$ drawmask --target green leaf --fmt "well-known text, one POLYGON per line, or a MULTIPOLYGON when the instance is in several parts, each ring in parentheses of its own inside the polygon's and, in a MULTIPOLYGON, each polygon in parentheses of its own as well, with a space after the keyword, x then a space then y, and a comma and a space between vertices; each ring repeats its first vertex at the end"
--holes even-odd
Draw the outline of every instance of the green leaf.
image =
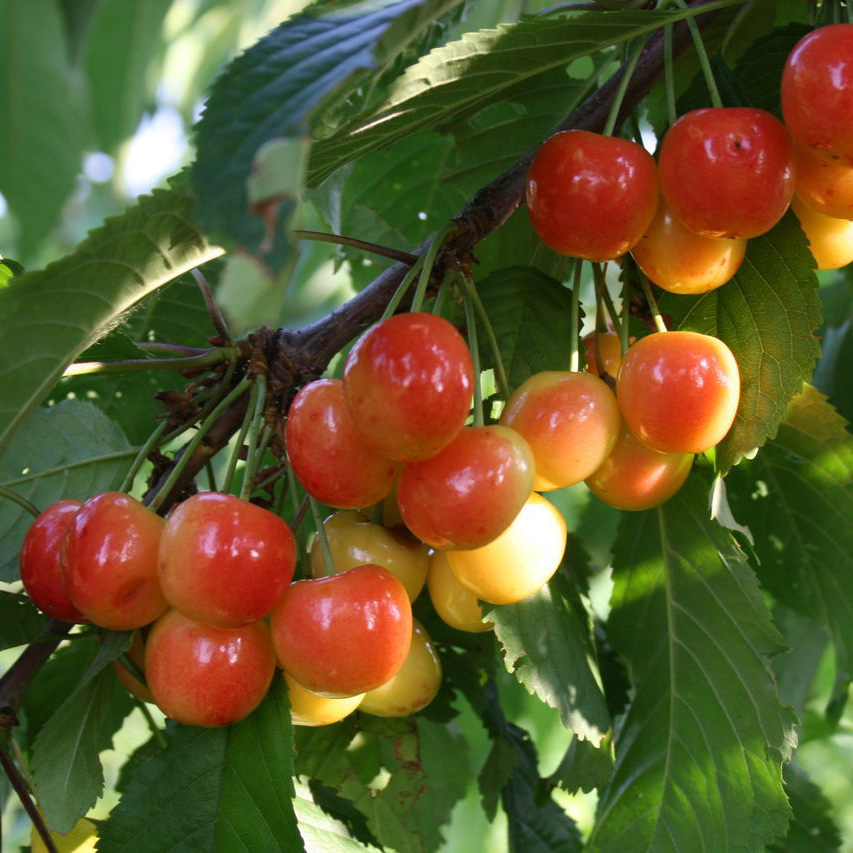
POLYGON ((590 839, 590 850, 627 852, 656 849, 710 850, 761 849, 786 829, 790 813, 782 785, 781 764, 791 755, 794 715, 780 705, 766 657, 778 649, 779 639, 756 578, 730 534, 708 519, 706 483, 695 473, 672 499, 657 510, 625 514, 614 550, 614 588, 608 636, 627 661, 635 693, 616 734, 616 765, 612 781, 602 793, 597 822, 590 839))
POLYGON ((0 263, 0 288, 7 286, 12 279, 16 276, 22 274, 25 270, 22 264, 10 258, 4 258, 0 263))
MULTIPOLYGON (((91 403, 68 399, 50 408, 35 410, 26 429, 15 436, 6 455, 0 462, 0 484, 22 496, 42 511, 60 499, 73 498, 82 501, 95 494, 118 488, 135 452, 117 426, 91 403)), ((33 519, 14 503, 0 498, 0 580, 11 581, 17 578, 17 558, 24 537, 33 519)))
POLYGON ((666 295, 660 302, 661 310, 676 318, 678 328, 716 336, 728 344, 738 363, 741 380, 741 397, 735 421, 730 431, 716 449, 716 467, 723 474, 774 436, 787 411, 788 402, 811 377, 820 348, 813 332, 821 323, 820 307, 816 292, 817 282, 804 236, 793 214, 789 214, 769 234, 749 240, 746 257, 736 276, 724 286, 699 297, 666 295))
POLYGON ((507 668, 529 692, 559 711, 564 725, 581 738, 597 742, 604 736, 611 723, 597 671, 591 637, 591 625, 579 595, 566 575, 559 571, 550 582, 537 592, 517 604, 486 608, 484 616, 494 623, 495 634, 501 644, 507 668))
POLYGON ((612 737, 609 733, 598 748, 589 741, 581 740, 575 736, 557 768, 548 779, 549 784, 558 786, 572 795, 580 791, 589 792, 595 789, 603 789, 613 776, 614 760, 612 748, 612 737))
POLYGON ((784 769, 785 787, 790 800, 793 812, 793 817, 785 839, 769 846, 768 851, 775 853, 827 853, 841 849, 842 841, 841 836, 832 816, 832 808, 827 798, 809 778, 806 773, 795 764, 787 764, 784 769))
POLYGON ((110 669, 102 671, 69 696, 41 729, 35 741, 31 767, 39 803, 52 830, 67 832, 93 805, 103 790, 104 780, 99 753, 111 746, 113 736, 133 706, 132 699, 110 669))
POLYGON ((321 104, 327 106, 331 97, 338 103, 371 73, 391 61, 430 21, 457 5, 461 0, 367 0, 340 8, 309 10, 286 21, 232 62, 213 87, 197 131, 197 161, 192 171, 192 184, 199 198, 198 218, 215 238, 242 246, 250 252, 264 254, 275 268, 284 265, 288 251, 282 228, 291 215, 302 186, 297 176, 292 187, 278 186, 270 197, 250 197, 246 183, 260 157, 271 142, 292 141, 290 156, 302 157, 307 149, 310 118, 321 104))
MULTIPOLYGON (((567 370, 570 344, 569 321, 571 293, 556 280, 531 267, 511 267, 493 273, 476 284, 495 333, 511 391, 532 375, 543 370, 567 370)), ((494 366, 494 360, 484 332, 480 336, 481 363, 484 370, 494 366)))
POLYGON ((38 639, 47 626, 47 619, 29 600, 26 596, 0 590, 0 650, 6 649, 30 643, 38 639))
POLYGON ((3 131, 0 135, 0 189, 20 224, 20 254, 30 258, 57 222, 63 204, 74 188, 84 146, 85 112, 79 79, 71 69, 62 15, 55 0, 0 0, 0 27, 5 45, 0 62, 0 113, 3 117, 3 131))
POLYGON ((178 189, 160 190, 140 199, 136 206, 97 229, 69 255, 44 269, 17 277, 0 294, 0 384, 4 388, 0 408, 0 458, 4 454, 13 435, 52 388, 68 364, 145 297, 183 273, 221 254, 221 249, 210 246, 200 232, 187 221, 194 200, 178 189))
POLYGON ((112 153, 135 132, 143 112, 154 93, 150 81, 157 78, 149 73, 149 66, 160 53, 159 37, 163 27, 163 22, 172 0, 102 0, 87 37, 84 63, 91 95, 92 117, 98 145, 101 151, 112 153))
POLYGON ((352 838, 345 824, 326 813, 314 800, 311 792, 307 786, 299 785, 296 790, 296 794, 293 805, 299 824, 299 831, 305 843, 305 849, 311 853, 362 853, 367 847, 352 838))

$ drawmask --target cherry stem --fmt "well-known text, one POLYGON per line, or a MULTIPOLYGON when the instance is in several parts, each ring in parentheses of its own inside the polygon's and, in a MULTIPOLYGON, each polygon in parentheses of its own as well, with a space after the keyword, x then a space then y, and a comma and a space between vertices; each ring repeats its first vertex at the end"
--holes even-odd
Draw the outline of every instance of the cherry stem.
POLYGON ((496 384, 499 392, 505 399, 509 397, 510 388, 497 339, 492 325, 484 304, 473 280, 470 276, 464 274, 463 279, 466 291, 485 330, 495 366, 495 374, 496 384))
POLYGON ((9 754, 5 743, 0 742, 0 763, 27 814, 32 822, 38 834, 44 843, 47 850, 51 853, 58 853, 57 848, 53 840, 41 814, 32 799, 24 779, 9 754))
POLYGON ((645 47, 645 43, 641 41, 630 56, 625 66, 611 105, 602 133, 606 136, 613 135, 617 120, 627 88, 641 54, 645 47))
POLYGON ((143 671, 133 661, 129 656, 127 652, 123 652, 118 658, 121 663, 130 674, 134 678, 141 683, 144 687, 148 687, 146 678, 143 671))
POLYGON ((205 465, 204 469, 208 479, 208 484, 210 491, 216 492, 218 491, 215 474, 212 463, 209 459, 205 465))
POLYGON ((317 535, 319 539, 324 561, 324 569, 323 576, 328 577, 335 574, 334 562, 331 550, 321 514, 319 502, 312 496, 308 493, 308 498, 317 535))
POLYGON ((652 291, 649 280, 638 266, 637 271, 642 287, 644 295, 652 317, 655 327, 658 332, 667 332, 668 330, 664 322, 657 303, 652 291))
POLYGON ((578 372, 580 367, 579 348, 579 326, 580 304, 580 292, 582 265, 581 259, 575 259, 574 264, 570 319, 570 339, 569 362, 569 371, 578 372))
POLYGON ((473 426, 478 427, 484 426, 484 420, 479 350, 475 311, 473 303, 473 287, 468 277, 463 273, 463 278, 465 285, 465 297, 464 301, 465 313, 468 336, 468 342, 473 364, 474 385, 473 390, 473 426))
POLYGON ((594 263, 593 268, 596 286, 597 290, 600 294, 607 312, 610 322, 616 332, 621 336, 621 327, 615 307, 608 289, 606 283, 602 264, 594 263))
POLYGON ((134 345, 141 349, 155 353, 180 357, 188 357, 201 355, 209 351, 209 348, 204 348, 192 347, 165 342, 141 341, 133 341, 134 345))
POLYGON ((240 494, 240 499, 248 501, 252 492, 253 483, 258 467, 258 455, 259 434, 264 422, 264 411, 266 404, 266 395, 267 383, 265 374, 258 374, 255 380, 256 393, 254 406, 250 403, 248 410, 251 414, 251 424, 249 434, 249 442, 242 486, 240 494))
POLYGON ((346 236, 301 229, 297 229, 291 232, 292 236, 297 239, 329 243, 354 248, 410 265, 414 264, 419 256, 411 253, 394 249, 383 245, 346 236))
POLYGON ((445 273, 441 286, 440 286, 431 312, 436 315, 441 315, 448 299, 453 280, 456 274, 454 270, 448 269, 445 273))
POLYGON ((673 25, 667 25, 664 29, 664 75, 668 121, 670 125, 674 124, 677 118, 677 111, 675 89, 674 64, 673 55, 673 25))
POLYGON ((231 343, 233 340, 222 312, 214 297, 209 283, 203 273, 197 268, 190 271, 202 294, 211 321, 216 331, 226 343, 231 343))
POLYGON ((620 341, 620 349, 622 356, 626 353, 629 346, 629 331, 630 309, 630 285, 627 277, 624 276, 621 294, 622 303, 621 308, 620 341))
POLYGON ((168 745, 162 729, 157 724, 146 702, 137 698, 137 704, 146 721, 151 732, 158 745, 164 750, 168 745))
POLYGON ((416 312, 421 311, 436 259, 441 249, 448 239, 455 235, 458 230, 458 224, 451 220, 443 225, 438 231, 431 242, 425 253, 425 259, 419 274, 418 283, 412 300, 411 311, 416 312))
POLYGON ((192 370, 210 367, 227 360, 234 360, 240 356, 240 350, 233 347, 217 347, 205 351, 204 354, 186 357, 157 359, 134 359, 107 361, 80 362, 70 365, 63 373, 63 378, 83 375, 100 374, 105 375, 148 370, 192 370))
MULTIPOLYGON (((688 17, 687 22, 709 94, 712 105, 716 108, 721 108, 723 104, 710 64, 701 34, 695 21, 692 17, 688 17)), ((684 0, 675 0, 676 5, 680 8, 685 10, 689 8, 684 0)))
POLYGON ((142 466, 153 449, 159 444, 161 437, 166 430, 168 425, 167 421, 163 420, 155 429, 139 450, 121 484, 119 488, 120 492, 129 492, 133 485, 134 481, 142 466))
POLYGON ((244 446, 246 437, 251 426, 257 402, 258 388, 257 383, 254 383, 251 388, 249 400, 246 413, 241 426, 235 446, 231 454, 223 485, 223 492, 230 493, 232 488, 237 465, 244 446))
POLYGON ((40 510, 28 500, 12 490, 0 485, 0 496, 9 500, 17 504, 28 512, 33 516, 36 517, 40 514, 40 510))
POLYGON ((407 272, 392 296, 381 316, 379 322, 386 320, 393 315, 417 275, 423 266, 425 260, 425 256, 421 254, 407 272))

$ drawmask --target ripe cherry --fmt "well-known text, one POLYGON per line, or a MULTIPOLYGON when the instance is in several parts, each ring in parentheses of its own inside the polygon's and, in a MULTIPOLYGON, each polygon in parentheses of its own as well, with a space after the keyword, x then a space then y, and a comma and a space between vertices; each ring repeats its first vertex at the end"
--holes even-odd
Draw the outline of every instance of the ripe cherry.
POLYGON ((170 515, 164 529, 159 551, 159 575, 163 593, 171 606, 192 617, 220 627, 235 626, 261 619, 273 609, 292 578, 296 563, 296 546, 290 527, 280 516, 231 495, 212 492, 202 492, 179 504, 170 515))
POLYGON ((487 631, 494 627, 492 623, 483 621, 482 608, 475 594, 457 581, 450 568, 447 551, 435 551, 431 554, 427 585, 431 601, 439 617, 450 626, 463 631, 478 633, 487 631))
POLYGON ((229 725, 247 716, 261 703, 269 687, 275 670, 275 658, 267 625, 260 621, 238 627, 224 628, 211 626, 171 609, 154 624, 146 640, 145 672, 149 687, 160 709, 177 722, 196 726, 215 727, 229 725))
POLYGON ((328 725, 339 721, 355 711, 366 694, 356 694, 355 696, 338 698, 321 696, 310 691, 285 671, 283 675, 288 687, 290 706, 291 720, 294 725, 313 727, 328 725))
POLYGON ((661 191, 671 212, 690 230, 711 237, 748 238, 760 235, 771 229, 783 216, 793 196, 795 171, 793 146, 782 124, 771 113, 753 108, 702 108, 681 116, 670 128, 663 139, 659 160, 661 191))
POLYGON ((817 212, 795 197, 792 208, 810 244, 810 249, 815 260, 817 269, 822 270, 838 269, 853 261, 853 220, 844 218, 834 218, 817 212))
POLYGON ((796 145, 796 196, 801 202, 817 212, 826 216, 843 219, 853 219, 853 166, 846 163, 824 158, 796 145))
POLYGON ((70 600, 64 583, 61 562, 62 546, 70 521, 82 505, 81 501, 66 499, 54 503, 46 509, 34 520, 23 541, 19 560, 21 579, 28 596, 38 608, 51 617, 68 622, 85 622, 85 617, 70 600))
POLYGON ((579 130, 570 130, 554 134, 541 145, 532 162, 527 178, 526 199, 531 221, 541 240, 552 249, 562 254, 598 261, 613 259, 630 250, 639 240, 653 217, 658 201, 658 178, 654 160, 642 147, 628 140, 579 130))
POLYGON ((622 359, 621 342, 619 337, 615 332, 608 331, 604 332, 592 332, 584 336, 583 340, 584 356, 586 363, 586 372, 601 377, 603 372, 615 379, 618 374, 622 359))
POLYGON ((739 402, 740 384, 737 362, 728 347, 717 338, 689 331, 653 333, 637 341, 626 353, 617 382, 617 399, 625 422, 637 438, 652 449, 664 452, 699 453, 716 445, 726 434, 733 423, 739 402))
POLYGON ((338 697, 352 696, 378 687, 397 673, 407 656, 411 639, 412 621, 411 606, 405 588, 390 572, 378 566, 364 565, 324 578, 298 581, 290 585, 272 615, 271 626, 274 646, 281 666, 306 688, 323 696, 338 697))
POLYGON ((789 132, 799 145, 822 156, 838 160, 853 167, 853 125, 850 120, 853 110, 853 24, 842 23, 825 26, 815 30, 799 41, 787 58, 781 81, 781 104, 784 121, 789 132))
POLYGON ((354 509, 372 505, 385 497, 391 491, 396 465, 364 439, 355 427, 344 399, 341 380, 322 379, 304 386, 297 394, 288 412, 284 434, 288 456, 298 479, 309 494, 328 506, 345 509, 354 509))
POLYGON ((635 438, 627 427, 623 427, 614 449, 602 465, 586 482, 592 493, 607 504, 618 509, 632 511, 649 509, 665 502, 681 488, 690 471, 695 456, 687 453, 661 453, 645 446, 635 438))
POLYGON ((130 630, 149 624, 166 610, 167 604, 160 587, 157 568, 157 552, 164 525, 164 520, 131 496, 116 492, 106 492, 89 499, 72 517, 65 537, 62 560, 65 584, 71 601, 94 624, 114 630, 130 630))
POLYGON ((536 492, 558 489, 579 483, 599 467, 611 450, 620 426, 621 418, 615 396, 603 380, 590 373, 562 371, 546 371, 530 376, 510 397, 501 416, 500 423, 514 429, 528 442, 535 458, 536 474, 533 487, 536 492))
POLYGON ((370 329, 355 345, 347 357, 343 375, 344 396, 356 427, 365 439, 386 456, 399 461, 421 460, 435 455, 459 433, 468 415, 472 399, 474 378, 471 356, 465 341, 454 326, 440 316, 422 313, 410 313, 393 316, 370 329))
POLYGON ((535 472, 534 457, 529 445, 518 433, 507 426, 466 427, 453 442, 431 459, 406 465, 401 474, 398 491, 398 502, 405 523, 418 538, 435 548, 451 549, 480 547, 498 536, 518 513, 531 493, 535 472))

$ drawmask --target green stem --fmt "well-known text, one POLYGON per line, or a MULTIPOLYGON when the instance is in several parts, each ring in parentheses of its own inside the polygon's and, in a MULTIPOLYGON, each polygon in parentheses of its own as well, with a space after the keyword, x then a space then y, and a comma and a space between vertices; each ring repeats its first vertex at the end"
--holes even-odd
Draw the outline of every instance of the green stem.
POLYGON ((675 91, 674 58, 673 60, 673 25, 667 25, 664 29, 664 53, 665 87, 666 96, 667 114, 669 125, 674 124, 677 118, 677 111, 675 91))
POLYGON ((639 267, 637 270, 640 280, 645 298, 652 316, 655 327, 658 332, 664 332, 668 331, 662 317, 648 279, 639 267))
POLYGON ((609 137, 613 134, 617 119, 624 97, 626 90, 643 49, 645 45, 641 42, 635 49, 631 55, 625 67, 617 89, 614 94, 613 99, 602 134, 609 137))
POLYGON ((437 255, 448 238, 457 232, 459 226, 453 221, 449 221, 439 229, 425 252, 425 260, 419 275, 418 283, 412 301, 411 311, 416 312, 421 311, 427 289, 437 255))
POLYGON ((230 494, 232 489, 237 466, 247 434, 251 426, 257 402, 258 388, 257 383, 254 383, 251 389, 250 396, 245 416, 238 435, 237 440, 230 457, 223 484, 223 492, 230 494))
POLYGON ((410 268, 401 282, 385 309, 381 317, 379 322, 386 320, 394 314, 397 308, 417 275, 422 268, 425 260, 425 255, 421 255, 410 268))
POLYGON ((438 292, 431 312, 436 315, 441 315, 447 302, 452 285, 452 281, 456 274, 454 270, 448 269, 445 273, 444 278, 438 292))
POLYGON ((465 298, 464 302, 466 322, 468 329, 468 342, 472 357, 474 382, 473 395, 473 426, 478 427, 484 426, 484 420, 479 350, 475 312, 471 285, 466 275, 465 280, 465 298))
POLYGON ((596 286, 597 290, 600 294, 607 311, 611 324, 616 332, 621 335, 621 327, 615 307, 606 284, 605 278, 602 265, 598 263, 594 263, 593 268, 596 286))
POLYGON ((158 745, 164 749, 167 747, 167 742, 163 733, 162 729, 158 726, 145 702, 137 698, 137 703, 158 745))
POLYGON ((474 282, 468 276, 463 276, 466 291, 470 298, 485 330, 495 367, 495 375, 498 391, 506 399, 510 393, 510 388, 508 379, 501 355, 499 345, 490 319, 474 282))
POLYGON ((286 474, 286 467, 282 466, 268 475, 264 479, 257 483, 256 488, 259 489, 263 489, 271 485, 286 474))
POLYGON ((209 350, 201 355, 187 357, 156 359, 135 359, 108 361, 78 362, 69 366, 63 373, 63 378, 84 375, 98 374, 107 375, 129 372, 151 370, 193 370, 214 366, 224 361, 236 359, 241 353, 234 347, 218 347, 209 350))
MULTIPOLYGON (((719 108, 723 106, 722 102, 700 31, 693 17, 688 17, 687 22, 708 90, 711 102, 714 107, 719 108)), ((676 5, 683 10, 689 9, 685 0, 675 0, 676 5)))
POLYGON ((579 345, 580 288, 581 284, 582 261, 576 258, 574 270, 571 302, 570 327, 569 371, 578 372, 580 368, 579 345))
POLYGON ((17 504, 36 518, 41 513, 36 506, 26 499, 15 492, 3 486, 0 486, 0 497, 3 497, 17 504))
POLYGON ((621 311, 620 336, 620 349, 623 356, 627 351, 629 344, 630 295, 630 284, 628 278, 624 277, 621 296, 622 300, 621 311))
POLYGON ((202 348, 192 347, 164 342, 134 341, 134 345, 144 350, 163 355, 168 355, 176 357, 190 357, 202 355, 208 352, 210 348, 202 348))
POLYGON ((119 488, 120 492, 129 492, 138 473, 151 451, 157 446, 168 425, 167 421, 163 420, 154 430, 139 451, 133 461, 119 488))
POLYGON ((209 459, 205 464, 205 470, 208 480, 208 486, 211 491, 216 492, 218 491, 215 474, 212 463, 209 459))
POLYGON ((410 265, 414 264, 417 259, 416 255, 371 242, 365 241, 350 237, 302 229, 295 229, 290 234, 296 239, 323 242, 354 248, 410 265))
POLYGON ((248 501, 251 496, 254 478, 257 471, 258 440, 261 428, 264 424, 263 420, 266 403, 266 394, 267 382, 265 374, 258 374, 255 383, 257 390, 257 394, 253 411, 249 435, 249 443, 243 481, 240 495, 241 499, 248 501))
POLYGON ((316 530, 320 543, 324 561, 324 576, 330 576, 335 574, 334 561, 320 512, 319 502, 309 494, 308 498, 316 530))

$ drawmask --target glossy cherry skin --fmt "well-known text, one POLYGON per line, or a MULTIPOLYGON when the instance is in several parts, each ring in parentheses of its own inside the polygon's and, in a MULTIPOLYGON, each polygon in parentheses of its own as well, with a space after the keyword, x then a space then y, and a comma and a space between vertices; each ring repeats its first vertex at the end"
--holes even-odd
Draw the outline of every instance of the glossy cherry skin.
MULTIPOLYGON (((352 511, 343 511, 330 516, 324 523, 324 528, 331 551, 336 573, 369 563, 383 567, 396 576, 404 586, 411 602, 416 599, 426 581, 428 565, 428 548, 403 528, 389 529, 369 521, 359 513, 352 511)), ((319 537, 315 537, 310 553, 309 570, 312 577, 318 578, 328 574, 319 537)))
POLYGON ((282 673, 287 684, 290 704, 291 721, 295 725, 314 727, 328 725, 339 721, 355 711, 366 694, 360 694, 350 697, 336 698, 326 697, 313 693, 303 686, 287 672, 282 673))
POLYGON ((80 501, 67 499, 56 502, 40 513, 29 528, 22 545, 19 562, 21 578, 26 592, 35 605, 47 615, 60 620, 73 623, 87 621, 71 601, 64 584, 61 560, 63 541, 70 522, 82 505, 80 501))
POLYGON ((589 373, 562 371, 544 371, 529 377, 510 397, 501 415, 500 423, 514 429, 529 443, 535 459, 536 473, 533 487, 534 491, 545 491, 567 487, 579 483, 600 466, 615 441, 621 420, 615 396, 603 380, 589 373))
POLYGON ((360 711, 378 716, 391 717, 404 717, 415 713, 428 705, 435 697, 440 687, 442 678, 442 669, 439 656, 427 632, 421 624, 414 620, 410 649, 402 668, 386 683, 365 694, 359 706, 360 711))
POLYGON ((700 109, 683 115, 670 128, 663 139, 659 160, 661 191, 671 212, 690 230, 710 237, 751 238, 769 231, 783 216, 793 196, 795 175, 793 146, 783 126, 772 114, 758 109, 739 107, 700 109))
POLYGON ((850 118, 853 113, 853 24, 842 23, 821 27, 801 39, 788 56, 781 79, 781 104, 784 121, 789 132, 799 145, 820 155, 839 160, 853 167, 853 128, 850 118))
POLYGON ((685 453, 662 453, 650 449, 637 440, 628 429, 624 427, 611 454, 603 464, 586 482, 593 494, 607 504, 618 509, 633 511, 649 509, 665 502, 681 488, 690 471, 695 456, 685 453))
POLYGON ((558 569, 564 555, 567 539, 567 529, 563 517, 554 505, 537 493, 533 493, 517 516, 504 532, 489 544, 477 549, 447 552, 449 565, 458 582, 472 591, 478 598, 493 604, 511 604, 522 600, 540 589, 558 569))
POLYGON ((728 347, 717 338, 689 331, 674 331, 652 334, 637 341, 626 353, 617 382, 617 399, 625 422, 636 437, 650 448, 663 452, 698 453, 714 447, 728 432, 734 420, 739 401, 740 383, 737 362, 728 347))
POLYGON ((77 608, 94 624, 113 630, 130 630, 149 624, 164 612, 168 606, 160 587, 157 568, 157 553, 164 524, 163 519, 129 495, 116 492, 106 492, 87 500, 70 521, 64 542, 62 557, 64 578, 69 597, 77 608))
POLYGON ((431 554, 427 585, 431 601, 439 617, 446 623, 452 627, 466 632, 479 633, 491 630, 493 624, 482 620, 482 608, 476 595, 469 589, 457 581, 450 568, 447 551, 435 551, 431 554))
POLYGON ((159 548, 159 577, 164 596, 172 607, 199 620, 222 627, 246 624, 262 618, 271 611, 292 579, 296 563, 296 544, 289 526, 281 517, 232 495, 202 491, 175 507, 167 521, 159 548))
MULTIPOLYGON (((152 703, 156 701, 147 684, 139 680, 124 664, 121 660, 115 660, 114 668, 120 681, 131 694, 142 701, 152 703)), ((145 672, 145 644, 141 631, 136 631, 133 635, 132 643, 126 654, 130 660, 144 676, 145 672)))
POLYGON ((160 709, 175 721, 183 724, 210 727, 230 725, 249 715, 262 701, 272 681, 276 662, 267 625, 263 621, 232 628, 221 628, 208 625, 171 609, 154 624, 146 642, 145 671, 149 687, 160 709))
POLYGON ((838 269, 853 261, 853 220, 844 218, 835 218, 818 213, 795 198, 792 208, 809 241, 811 251, 816 263, 817 269, 822 270, 838 269))
POLYGON ((288 412, 284 434, 288 456, 298 479, 309 494, 328 506, 344 509, 355 509, 371 505, 383 499, 391 491, 396 466, 394 462, 380 453, 356 430, 344 399, 342 381, 333 379, 322 379, 304 386, 297 394, 288 412))
POLYGON ((465 428, 451 444, 432 459, 407 465, 401 473, 398 491, 398 502, 405 524, 420 539, 435 548, 452 549, 480 547, 498 536, 520 511, 531 492, 535 475, 534 454, 525 440, 510 427, 494 426, 465 428))
POLYGON ((609 331, 605 332, 592 332, 584 336, 583 340, 584 356, 586 363, 586 371, 596 376, 601 376, 603 372, 615 379, 618 374, 622 359, 621 342, 619 336, 614 332, 609 331))
POLYGON ((411 606, 405 588, 393 574, 378 566, 364 565, 324 578, 298 581, 290 585, 272 615, 271 626, 274 646, 281 666, 306 688, 323 696, 336 697, 353 696, 378 687, 397 673, 407 656, 411 639, 412 621, 411 606))
POLYGON ((394 460, 409 461, 424 459, 436 454, 459 433, 468 415, 472 399, 474 378, 471 356, 465 341, 454 326, 440 316, 422 313, 408 313, 394 316, 374 326, 358 341, 348 355, 343 374, 344 397, 356 427, 379 452, 394 460))
POLYGON ((827 159, 796 146, 796 198, 815 211, 829 217, 844 219, 853 219, 853 166, 835 160, 827 159))
POLYGON ((527 179, 526 200, 532 224, 543 243, 562 254, 598 261, 613 259, 627 252, 638 242, 654 215, 658 202, 658 177, 654 160, 642 147, 628 140, 579 130, 569 130, 554 134, 540 146, 531 164, 527 179))
POLYGON ((632 252, 634 259, 648 278, 663 289, 673 293, 696 294, 708 292, 728 282, 739 268, 745 255, 747 240, 705 236, 690 230, 679 221, 662 201, 652 223, 632 252))

